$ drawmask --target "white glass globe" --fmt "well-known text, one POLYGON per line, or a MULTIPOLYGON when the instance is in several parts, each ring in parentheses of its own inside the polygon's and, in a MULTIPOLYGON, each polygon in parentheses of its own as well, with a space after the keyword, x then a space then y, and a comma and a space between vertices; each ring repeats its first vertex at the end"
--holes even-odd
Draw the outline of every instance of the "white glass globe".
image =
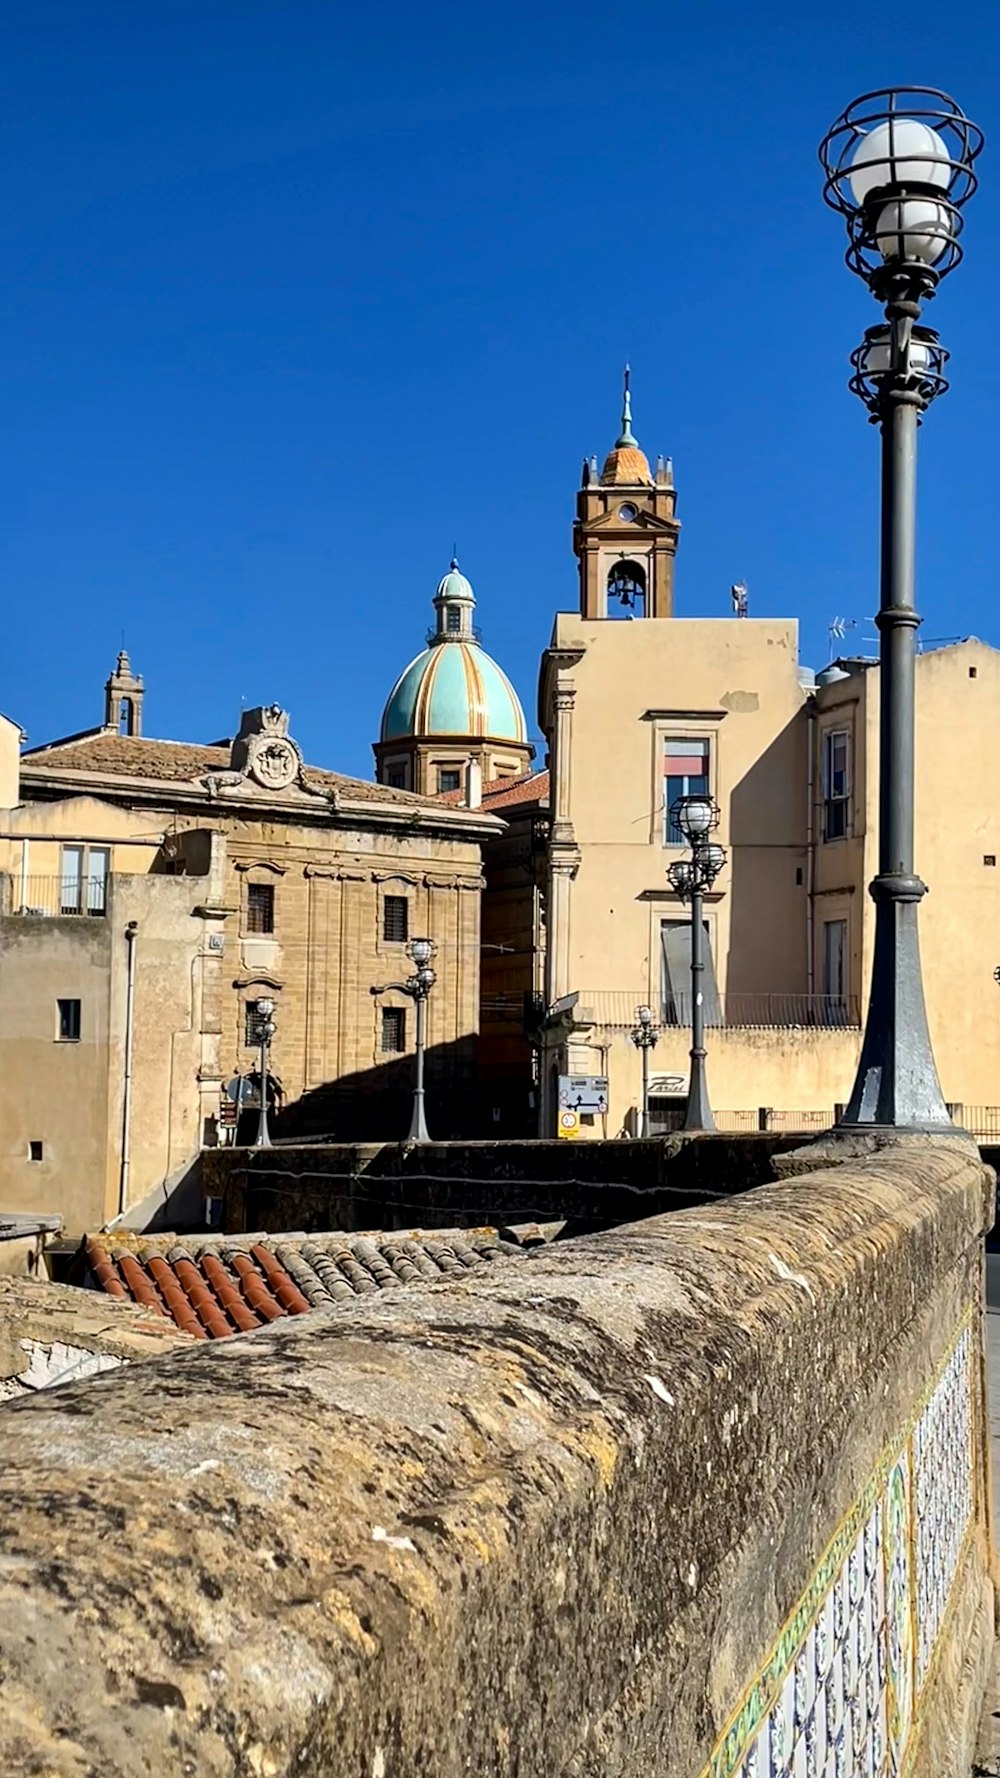
POLYGON ((941 257, 949 243, 952 222, 945 207, 930 200, 906 199, 887 203, 879 213, 875 228, 875 240, 885 261, 901 259, 933 264, 941 257))
POLYGON ((860 139, 852 156, 850 182, 854 197, 860 206, 872 190, 891 185, 929 185, 946 192, 952 180, 952 171, 948 149, 942 137, 929 126, 914 119, 896 118, 881 123, 860 139))
POLYGON ((693 797, 683 804, 678 816, 678 822, 682 831, 689 839, 703 836, 710 830, 712 823, 712 809, 709 800, 699 797, 693 797))
MULTIPOLYGON (((865 375, 874 376, 887 374, 891 367, 891 346, 889 333, 887 329, 883 335, 869 344, 862 359, 862 370, 865 375)), ((910 374, 918 374, 931 366, 931 351, 926 343, 911 336, 908 358, 908 365, 910 374)))

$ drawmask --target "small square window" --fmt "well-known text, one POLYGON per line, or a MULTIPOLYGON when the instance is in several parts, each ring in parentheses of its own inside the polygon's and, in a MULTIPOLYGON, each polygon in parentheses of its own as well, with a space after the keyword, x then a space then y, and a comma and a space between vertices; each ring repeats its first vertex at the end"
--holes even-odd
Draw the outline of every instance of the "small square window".
POLYGON ((996 863, 996 855, 988 854, 983 856, 983 865, 989 867, 995 867, 996 863))
POLYGON ((438 793, 453 792, 460 788, 462 776, 460 768, 441 768, 438 773, 438 793))
POLYGON ((405 1049, 405 1032, 406 1018, 405 1009, 401 1008, 383 1007, 381 1011, 381 1052, 386 1053, 402 1053, 405 1049))
POLYGON ((405 943, 409 937, 408 924, 408 899, 402 896, 388 895, 384 898, 383 911, 383 938, 385 942, 405 943))
POLYGON ((29 1160, 32 1162, 41 1162, 44 1156, 43 1143, 41 1140, 31 1140, 29 1143, 29 1160))
POLYGON ((81 1033, 81 1001, 77 999, 59 999, 57 1003, 58 1021, 58 1041, 79 1041, 81 1033))
POLYGON ((270 934, 274 932, 274 907, 275 895, 274 886, 270 884, 248 883, 247 888, 247 933, 270 934))

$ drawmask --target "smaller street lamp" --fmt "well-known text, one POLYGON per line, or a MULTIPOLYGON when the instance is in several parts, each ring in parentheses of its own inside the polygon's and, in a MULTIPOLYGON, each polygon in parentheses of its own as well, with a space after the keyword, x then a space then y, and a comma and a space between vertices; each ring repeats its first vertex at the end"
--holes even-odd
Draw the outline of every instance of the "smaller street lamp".
POLYGON ((392 983, 373 988, 371 992, 376 996, 391 991, 402 993, 414 1002, 415 1010, 415 1066, 412 1114, 408 1140, 426 1143, 430 1138, 426 1122, 424 1074, 426 1041, 426 1006, 428 997, 436 981, 436 973, 431 964, 436 951, 435 942, 429 938, 412 938, 407 945, 407 956, 414 965, 414 972, 402 983, 392 983))
POLYGON ((642 1071, 642 1084, 640 1136, 645 1139, 649 1134, 649 1058, 650 1052, 658 1042, 659 1033, 653 1022, 652 1009, 647 1005, 640 1005, 636 1010, 637 1023, 631 1034, 631 1041, 640 1051, 642 1071))
POLYGON ((670 809, 671 823, 678 828, 691 847, 691 858, 677 860, 668 867, 667 876, 673 890, 686 903, 691 903, 691 1035, 689 1091, 683 1129, 713 1132, 716 1128, 708 1096, 704 1034, 704 1001, 701 983, 704 967, 703 895, 712 885, 726 862, 726 849, 708 838, 719 823, 719 808, 711 797, 695 794, 678 798, 670 809))
POLYGON ((259 1064, 260 1080, 260 1108, 258 1130, 254 1146, 261 1147, 271 1146, 268 1123, 269 1048, 277 1030, 274 1018, 275 1003, 270 997, 257 1001, 257 1029, 260 1048, 259 1064))

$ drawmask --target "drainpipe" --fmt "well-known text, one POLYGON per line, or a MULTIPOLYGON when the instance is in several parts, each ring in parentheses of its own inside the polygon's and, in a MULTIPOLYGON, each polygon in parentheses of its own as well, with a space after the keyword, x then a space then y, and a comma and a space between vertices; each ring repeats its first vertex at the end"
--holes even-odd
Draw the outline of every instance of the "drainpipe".
POLYGON ((817 710, 814 698, 810 698, 807 705, 808 726, 807 735, 807 848, 806 867, 806 933, 807 955, 807 994, 812 997, 815 987, 814 935, 815 819, 815 774, 817 710))
POLYGON ((136 942, 138 934, 138 921, 132 920, 127 923, 125 933, 128 948, 125 1038, 120 1183, 118 1217, 123 1216, 127 1208, 130 1172, 130 1131, 133 1059, 134 1008, 136 962, 136 942))

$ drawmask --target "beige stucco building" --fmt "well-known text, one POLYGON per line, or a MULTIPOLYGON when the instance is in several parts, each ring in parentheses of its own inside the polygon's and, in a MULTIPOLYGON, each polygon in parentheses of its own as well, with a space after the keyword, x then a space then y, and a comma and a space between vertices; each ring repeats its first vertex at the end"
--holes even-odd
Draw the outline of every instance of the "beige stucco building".
POLYGON ((62 1214, 70 1231, 99 1226, 187 1168, 203 1143, 218 1141, 221 1099, 227 1082, 258 1066, 256 1001, 272 997, 277 1005, 271 1063, 289 1119, 349 1137, 404 1134, 414 1039, 412 1004, 398 991, 374 996, 371 988, 406 979, 408 939, 427 933, 437 941, 439 984, 428 1007, 428 1104, 442 1119, 464 1103, 475 1074, 482 842, 501 829, 496 817, 306 766, 277 705, 246 712, 234 742, 201 747, 142 736, 143 688, 123 656, 106 688, 103 726, 20 755, 18 725, 0 718, 0 1201, 5 1210, 62 1214))
MULTIPOLYGON (((587 1117, 582 1135, 636 1128, 641 1063, 629 1035, 639 1003, 650 1004, 662 1032, 652 1059, 653 1124, 670 1118, 683 1103, 688 1078, 690 914, 667 884, 667 866, 685 851, 668 813, 677 795, 705 790, 718 801, 727 864, 706 899, 709 1083, 720 1122, 756 1124, 761 1108, 775 1110, 775 1121, 826 1123, 848 1097, 857 1064, 875 918, 866 886, 876 871, 879 668, 871 661, 842 662, 815 677, 799 666, 796 622, 735 616, 712 621, 674 616, 673 567, 678 533, 671 468, 661 460, 654 473, 633 437, 627 401, 622 433, 602 468, 585 462, 574 540, 580 568, 579 609, 557 614, 540 675, 539 719, 550 753, 545 1018, 541 1039, 542 1128, 555 1134, 560 1075, 607 1075, 608 1114, 587 1117)), ((917 662, 917 867, 931 888, 920 915, 929 1018, 945 1097, 968 1110, 1000 1103, 1000 998, 988 936, 1000 923, 1000 747, 994 717, 1000 690, 1000 653, 972 640, 922 653, 917 662)))

